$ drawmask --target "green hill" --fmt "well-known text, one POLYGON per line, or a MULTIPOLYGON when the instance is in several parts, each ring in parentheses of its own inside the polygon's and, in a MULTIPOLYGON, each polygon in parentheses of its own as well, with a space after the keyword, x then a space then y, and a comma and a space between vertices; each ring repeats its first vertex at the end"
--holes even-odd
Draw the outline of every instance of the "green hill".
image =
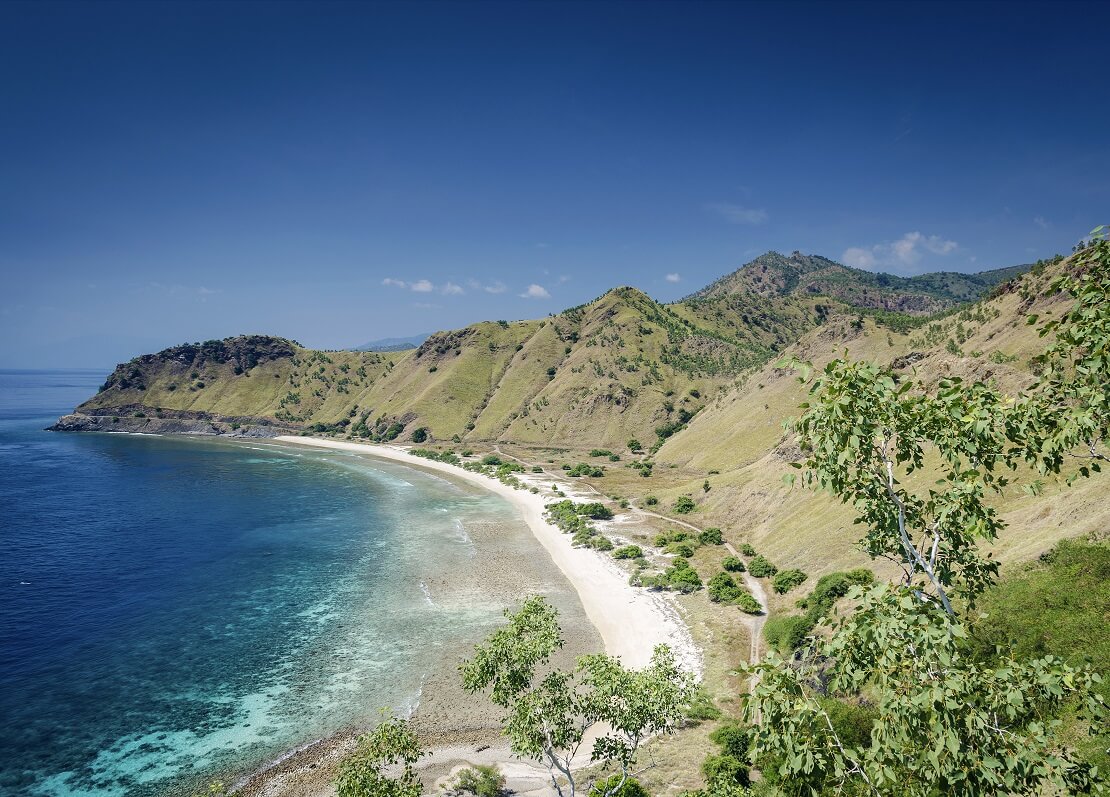
POLYGON ((894 312, 905 324, 924 313, 947 309, 981 293, 1021 268, 975 275, 935 274, 906 280, 850 269, 819 256, 766 254, 685 300, 667 306, 630 287, 616 288, 593 301, 542 320, 482 323, 430 335, 414 348, 397 351, 310 351, 286 339, 256 335, 178 346, 119 365, 98 394, 61 420, 56 428, 268 435, 283 432, 333 433, 368 440, 411 440, 414 434, 434 440, 498 441, 577 448, 603 446, 620 447, 633 437, 650 445, 681 429, 715 397, 820 326, 857 310, 894 312))

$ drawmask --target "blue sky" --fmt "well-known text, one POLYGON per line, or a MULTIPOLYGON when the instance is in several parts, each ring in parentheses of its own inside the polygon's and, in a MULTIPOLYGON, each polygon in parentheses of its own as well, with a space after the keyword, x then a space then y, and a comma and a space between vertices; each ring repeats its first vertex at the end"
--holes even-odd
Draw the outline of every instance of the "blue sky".
POLYGON ((179 342, 250 332, 284 334, 311 346, 331 348, 462 325, 478 319, 536 317, 587 301, 615 285, 632 284, 665 301, 683 296, 767 250, 816 252, 861 267, 907 274, 940 269, 970 271, 1021 263, 1064 251, 1110 213, 1110 128, 1104 48, 1110 5, 1103 3, 467 3, 394 4, 140 3, 0 3, 0 367, 104 366, 179 342))

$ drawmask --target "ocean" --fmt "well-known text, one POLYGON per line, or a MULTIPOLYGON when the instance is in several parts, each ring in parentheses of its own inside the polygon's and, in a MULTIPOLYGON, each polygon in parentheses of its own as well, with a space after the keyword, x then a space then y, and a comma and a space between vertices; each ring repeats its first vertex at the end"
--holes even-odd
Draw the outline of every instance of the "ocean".
POLYGON ((384 708, 404 717, 418 704, 427 678, 450 671, 530 585, 546 593, 573 619, 577 605, 567 584, 541 566, 544 556, 511 505, 495 495, 396 464, 333 451, 315 451, 257 441, 44 432, 43 428, 94 392, 106 374, 89 371, 0 371, 0 692, 0 795, 87 795, 121 797, 190 793, 214 779, 240 776, 295 746, 373 722, 384 708), (534 568, 504 566, 529 560, 534 568))

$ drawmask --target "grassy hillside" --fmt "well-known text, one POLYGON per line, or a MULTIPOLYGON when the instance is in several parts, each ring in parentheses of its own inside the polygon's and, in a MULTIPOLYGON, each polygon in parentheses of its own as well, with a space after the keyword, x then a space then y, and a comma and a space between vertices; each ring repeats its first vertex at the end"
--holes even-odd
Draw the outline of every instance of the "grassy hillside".
MULTIPOLYGON (((417 347, 400 351, 309 351, 286 339, 255 335, 176 347, 120 365, 99 394, 80 406, 64 428, 102 428, 109 415, 116 429, 183 431, 167 419, 191 419, 205 425, 191 431, 255 433, 280 430, 338 434, 359 439, 489 442, 550 443, 567 448, 621 447, 634 438, 650 448, 683 428, 712 399, 727 394, 738 379, 751 374, 811 331, 860 308, 869 312, 892 307, 907 313, 881 313, 884 321, 913 326, 913 314, 949 306, 991 284, 1002 275, 935 275, 887 284, 886 277, 848 269, 823 258, 769 253, 687 300, 664 306, 634 288, 617 288, 591 302, 543 320, 483 323, 430 335, 417 347)), ((758 447, 767 442, 765 433, 750 443, 758 447)))

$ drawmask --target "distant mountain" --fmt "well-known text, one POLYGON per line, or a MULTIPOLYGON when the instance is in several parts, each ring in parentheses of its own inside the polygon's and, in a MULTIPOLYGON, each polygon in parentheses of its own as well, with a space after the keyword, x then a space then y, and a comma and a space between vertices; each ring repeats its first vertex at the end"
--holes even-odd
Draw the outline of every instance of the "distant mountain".
POLYGON ((396 337, 384 338, 363 344, 352 349, 354 351, 384 352, 401 351, 417 348, 430 337, 432 333, 425 333, 404 337, 396 337))
POLYGON ((1026 265, 968 274, 953 272, 935 272, 907 278, 855 269, 817 255, 805 255, 796 251, 788 257, 772 250, 687 298, 694 301, 718 298, 736 294, 755 294, 766 297, 783 296, 826 296, 856 307, 920 314, 937 312, 955 304, 978 300, 997 284, 1018 276, 1031 267, 1026 265))

